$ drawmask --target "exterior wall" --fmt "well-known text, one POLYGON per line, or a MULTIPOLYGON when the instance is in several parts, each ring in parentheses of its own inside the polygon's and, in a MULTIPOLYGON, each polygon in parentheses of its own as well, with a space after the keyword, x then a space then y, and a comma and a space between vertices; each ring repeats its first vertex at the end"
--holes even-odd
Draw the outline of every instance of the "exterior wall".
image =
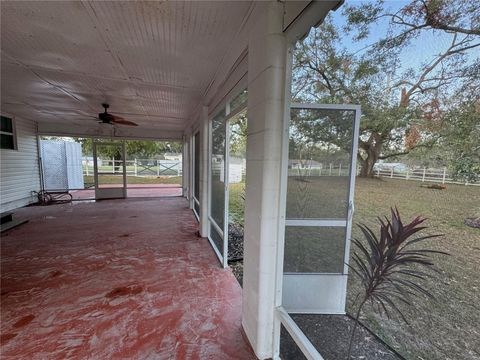
POLYGON ((10 210, 36 202, 36 198, 32 195, 32 191, 40 191, 40 180, 38 162, 38 153, 36 131, 36 124, 32 121, 19 118, 14 118, 16 129, 17 150, 11 150, 1 149, 0 152, 1 165, 0 170, 0 204, 1 212, 10 210))

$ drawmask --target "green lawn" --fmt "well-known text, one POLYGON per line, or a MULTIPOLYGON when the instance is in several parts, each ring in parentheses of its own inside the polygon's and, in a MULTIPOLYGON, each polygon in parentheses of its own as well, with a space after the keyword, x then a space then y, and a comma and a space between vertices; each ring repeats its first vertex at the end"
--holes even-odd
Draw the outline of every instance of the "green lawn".
MULTIPOLYGON (((173 176, 169 177, 161 176, 160 177, 154 176, 144 176, 140 177, 132 176, 127 176, 127 184, 181 184, 182 180, 181 176, 173 176)), ((116 184, 121 183, 122 179, 121 175, 101 175, 102 177, 101 183, 106 184, 116 184)), ((94 180, 93 175, 89 176, 84 176, 84 182, 86 186, 94 184, 94 180)))
MULTIPOLYGON (((378 316, 370 311, 365 320, 376 333, 397 349, 409 359, 480 359, 480 278, 477 271, 480 266, 480 229, 475 229, 464 225, 464 219, 480 213, 480 187, 457 185, 447 185, 447 190, 436 190, 420 187, 420 183, 401 180, 376 180, 358 179, 356 190, 356 212, 354 218, 354 223, 363 222, 376 227, 376 216, 388 215, 390 206, 397 206, 405 222, 418 215, 427 216, 428 233, 439 233, 445 235, 441 238, 431 239, 428 245, 432 248, 448 252, 451 256, 436 256, 435 260, 441 272, 436 281, 431 281, 427 286, 436 297, 437 301, 420 298, 416 304, 417 310, 403 308, 411 325, 402 324, 398 319, 389 320, 378 316)), ((349 283, 349 310, 353 311, 351 306, 358 280, 351 275, 349 283)), ((359 231, 355 228, 353 236, 359 236, 359 231)))
MULTIPOLYGON (((415 310, 402 308, 411 325, 404 324, 398 319, 381 318, 368 309, 363 321, 382 338, 409 359, 480 359, 480 277, 477 272, 480 265, 480 230, 464 225, 464 219, 480 213, 480 187, 457 185, 447 185, 447 190, 434 190, 422 187, 420 182, 389 179, 357 179, 354 223, 364 223, 377 228, 377 216, 389 215, 390 207, 397 206, 405 222, 418 215, 427 216, 428 233, 440 233, 446 236, 433 239, 427 244, 432 248, 448 252, 451 256, 435 256, 440 272, 438 279, 427 284, 428 289, 437 297, 436 301, 419 298, 415 310)), ((293 178, 289 183, 289 194, 287 201, 289 217, 299 217, 312 212, 317 216, 326 215, 325 211, 339 215, 343 214, 347 206, 344 180, 333 176, 306 180, 293 178)), ((337 254, 343 249, 343 242, 328 243, 327 238, 342 238, 328 229, 321 233, 311 233, 308 229, 298 228, 290 234, 287 228, 286 253, 291 254, 285 260, 286 269, 301 271, 335 271, 341 261, 337 254)), ((230 189, 230 207, 238 216, 243 217, 243 209, 240 195, 243 191, 243 184, 231 184, 230 189)), ((348 311, 353 313, 352 302, 358 288, 358 280, 352 275, 349 280, 348 311)), ((358 229, 354 225, 353 236, 360 236, 358 229)))

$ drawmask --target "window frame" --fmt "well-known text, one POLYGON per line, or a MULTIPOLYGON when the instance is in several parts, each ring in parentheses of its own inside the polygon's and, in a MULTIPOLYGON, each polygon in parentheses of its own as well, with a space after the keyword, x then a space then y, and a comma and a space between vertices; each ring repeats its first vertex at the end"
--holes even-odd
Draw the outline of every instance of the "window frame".
POLYGON ((0 116, 11 120, 12 128, 12 133, 0 130, 0 134, 3 135, 12 136, 13 144, 13 148, 8 148, 0 147, 1 150, 9 150, 18 151, 17 133, 16 128, 16 124, 15 117, 9 114, 2 113, 0 116))

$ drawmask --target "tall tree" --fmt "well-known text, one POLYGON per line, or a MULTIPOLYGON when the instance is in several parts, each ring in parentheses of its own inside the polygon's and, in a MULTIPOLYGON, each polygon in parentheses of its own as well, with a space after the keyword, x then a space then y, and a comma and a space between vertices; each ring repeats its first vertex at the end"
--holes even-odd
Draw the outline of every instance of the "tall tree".
POLYGON ((447 155, 454 178, 461 181, 473 183, 480 181, 480 102, 465 101, 458 106, 450 110, 445 114, 442 140, 440 146, 444 147, 447 151, 447 155))
MULTIPOLYGON (((134 158, 143 159, 147 159, 157 157, 166 152, 178 153, 182 152, 182 142, 161 141, 141 140, 126 140, 125 145, 127 158, 134 159, 134 158)), ((120 151, 116 148, 112 147, 100 147, 98 155, 117 160, 121 159, 120 151)), ((82 138, 77 140, 82 143, 82 151, 84 156, 91 156, 93 149, 93 140, 90 138, 82 138)))
MULTIPOLYGON (((473 55, 480 45, 478 21, 480 17, 480 3, 471 0, 449 1, 420 1, 414 0, 392 13, 382 1, 361 3, 344 8, 345 23, 341 24, 334 22, 332 14, 296 48, 294 62, 294 84, 292 92, 295 101, 311 101, 329 103, 356 103, 362 106, 362 117, 358 156, 362 176, 373 176, 373 167, 377 161, 409 153, 416 148, 430 146, 437 141, 439 135, 432 118, 428 116, 428 106, 435 102, 439 107, 448 106, 448 99, 455 91, 469 86, 474 88, 478 82, 480 61, 473 55), (443 33, 443 39, 449 39, 440 51, 431 54, 423 64, 411 67, 401 63, 401 53, 426 33, 436 36, 443 33), (368 42, 371 38, 375 39, 361 50, 355 50, 347 44, 358 42, 368 42)), ((337 146, 344 147, 341 139, 337 139, 337 146)))
POLYGON ((247 129, 247 116, 246 112, 242 112, 236 116, 234 120, 230 122, 230 152, 231 156, 242 158, 246 158, 246 151, 247 129))

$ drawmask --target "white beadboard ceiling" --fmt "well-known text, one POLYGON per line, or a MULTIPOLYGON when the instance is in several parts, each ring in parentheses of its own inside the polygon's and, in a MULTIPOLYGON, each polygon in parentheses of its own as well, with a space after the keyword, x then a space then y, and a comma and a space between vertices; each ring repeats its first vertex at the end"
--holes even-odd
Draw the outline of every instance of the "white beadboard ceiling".
POLYGON ((59 122, 80 125, 91 123, 96 126, 94 117, 102 111, 101 102, 108 102, 112 113, 120 115, 146 128, 172 130, 183 130, 208 87, 250 8, 251 1, 191 1, 186 2, 136 1, 72 1, 68 2, 48 1, 1 1, 1 111, 41 122, 59 122))

